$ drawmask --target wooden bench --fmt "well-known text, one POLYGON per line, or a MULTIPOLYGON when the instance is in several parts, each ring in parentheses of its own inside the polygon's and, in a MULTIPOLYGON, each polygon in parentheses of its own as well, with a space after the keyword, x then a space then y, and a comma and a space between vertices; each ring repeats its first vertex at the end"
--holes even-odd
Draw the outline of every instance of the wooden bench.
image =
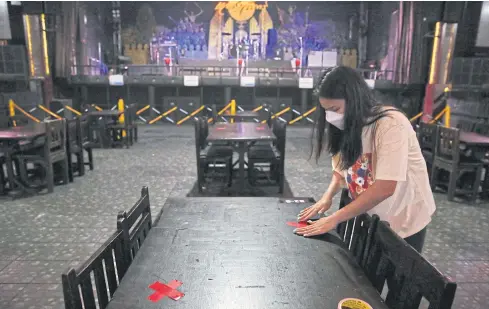
POLYGON ((141 191, 141 196, 133 207, 127 212, 125 210, 117 215, 117 230, 109 238, 89 259, 76 269, 71 268, 64 272, 61 277, 65 304, 65 309, 105 309, 109 302, 112 298, 123 277, 149 232, 152 226, 149 196, 148 187, 143 187, 141 191))

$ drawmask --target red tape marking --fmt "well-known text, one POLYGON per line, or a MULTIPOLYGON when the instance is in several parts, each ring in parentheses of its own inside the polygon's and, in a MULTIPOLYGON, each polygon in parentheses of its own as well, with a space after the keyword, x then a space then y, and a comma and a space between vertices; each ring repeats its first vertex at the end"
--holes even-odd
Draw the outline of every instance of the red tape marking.
POLYGON ((164 284, 158 281, 154 282, 153 284, 149 285, 149 288, 156 291, 147 298, 153 302, 157 302, 162 299, 168 296, 171 300, 172 299, 176 301, 183 297, 185 294, 177 290, 176 289, 183 283, 177 280, 171 280, 168 284, 164 284))
POLYGON ((298 228, 300 228, 308 226, 308 223, 303 221, 301 222, 287 222, 287 225, 298 228))

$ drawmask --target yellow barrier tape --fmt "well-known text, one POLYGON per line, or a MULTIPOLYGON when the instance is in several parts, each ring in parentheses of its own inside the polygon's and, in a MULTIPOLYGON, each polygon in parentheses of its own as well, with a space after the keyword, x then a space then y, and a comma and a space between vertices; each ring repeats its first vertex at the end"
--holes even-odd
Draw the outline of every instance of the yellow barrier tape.
MULTIPOLYGON (((270 118, 273 119, 274 119, 289 111, 290 109, 291 111, 291 107, 288 107, 283 110, 275 114, 270 118)), ((266 123, 267 121, 268 120, 264 120, 260 123, 266 123)))
POLYGON ((186 121, 190 118, 194 116, 205 108, 205 107, 203 104, 202 106, 198 108, 198 109, 194 111, 190 114, 185 117, 177 122, 177 125, 179 125, 186 121))
POLYGON ((156 122, 162 118, 168 115, 178 109, 177 108, 176 106, 174 107, 162 114, 158 116, 154 119, 149 122, 149 124, 152 124, 156 122))
POLYGON ((74 113, 79 116, 83 115, 82 114, 82 113, 73 108, 68 105, 66 105, 63 107, 70 111, 74 113))
POLYGON ((150 105, 148 105, 144 107, 136 112, 136 116, 137 114, 138 116, 145 111, 150 108, 150 105))
POLYGON ((104 110, 98 106, 94 104, 91 105, 97 110, 100 111, 104 110))
MULTIPOLYGON (((17 109, 18 110, 25 115, 25 116, 38 123, 42 122, 41 121, 27 112, 23 109, 14 103, 13 100, 9 100, 11 101, 9 102, 13 108, 17 109)), ((12 115, 10 116, 15 116, 15 113, 12 115)))
POLYGON ((410 122, 412 122, 416 120, 422 116, 423 114, 423 112, 420 112, 420 113, 416 115, 410 119, 410 122))
POLYGON ((292 124, 306 117, 312 113, 316 110, 316 107, 313 108, 296 118, 290 121, 289 124, 292 124))
POLYGON ((252 110, 252 112, 256 112, 261 110, 262 108, 263 110, 263 106, 260 106, 252 110))
POLYGON ((447 107, 446 107, 437 115, 428 123, 432 124, 439 120, 449 109, 448 105, 447 107))
MULTIPOLYGON (((219 116, 220 116, 225 113, 225 111, 231 107, 232 103, 232 101, 229 103, 222 109, 216 114, 219 116)), ((208 119, 208 123, 210 123, 214 120, 211 118, 210 118, 208 119)))
POLYGON ((54 113, 44 106, 42 105, 38 105, 39 108, 48 114, 55 118, 59 120, 63 119, 64 118, 54 113))

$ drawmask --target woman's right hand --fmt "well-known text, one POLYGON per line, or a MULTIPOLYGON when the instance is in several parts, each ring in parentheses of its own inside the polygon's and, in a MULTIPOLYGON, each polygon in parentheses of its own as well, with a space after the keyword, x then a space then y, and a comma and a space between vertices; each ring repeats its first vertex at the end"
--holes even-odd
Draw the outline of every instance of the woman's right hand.
POLYGON ((315 216, 319 214, 325 213, 328 209, 329 210, 332 204, 332 200, 330 199, 321 199, 321 200, 317 202, 313 205, 304 209, 299 213, 298 217, 298 221, 301 222, 306 221, 315 216))

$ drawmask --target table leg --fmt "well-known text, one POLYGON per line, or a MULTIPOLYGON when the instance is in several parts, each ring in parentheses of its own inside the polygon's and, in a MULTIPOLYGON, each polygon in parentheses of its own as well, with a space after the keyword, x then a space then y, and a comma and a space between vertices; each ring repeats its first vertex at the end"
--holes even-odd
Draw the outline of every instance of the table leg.
POLYGON ((22 196, 23 192, 27 192, 26 188, 15 178, 13 167, 13 162, 12 157, 10 153, 6 153, 6 157, 7 177, 8 177, 9 187, 8 195, 12 198, 14 198, 22 196))
POLYGON ((239 155, 239 177, 240 179, 239 184, 239 188, 240 192, 244 192, 245 188, 245 171, 244 167, 245 163, 245 159, 244 158, 246 150, 246 142, 239 142, 239 147, 238 151, 239 155))
POLYGON ((6 158, 5 156, 6 162, 7 176, 9 184, 9 189, 10 191, 14 191, 15 189, 15 178, 13 168, 13 163, 11 155, 8 153, 6 153, 6 158))

